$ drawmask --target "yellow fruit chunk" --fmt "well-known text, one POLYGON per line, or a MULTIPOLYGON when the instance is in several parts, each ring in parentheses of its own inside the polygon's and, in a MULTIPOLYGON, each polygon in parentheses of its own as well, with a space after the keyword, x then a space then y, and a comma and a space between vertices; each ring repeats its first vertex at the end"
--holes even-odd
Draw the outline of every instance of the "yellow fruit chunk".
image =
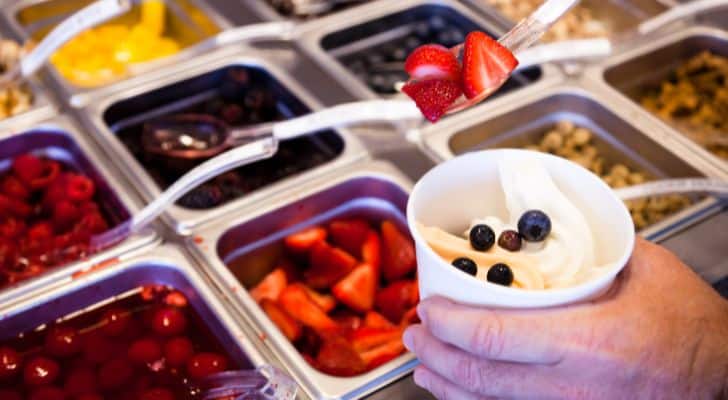
POLYGON ((147 0, 142 3, 141 10, 141 25, 143 25, 156 36, 160 36, 163 34, 165 27, 165 6, 164 1, 158 0, 147 0))

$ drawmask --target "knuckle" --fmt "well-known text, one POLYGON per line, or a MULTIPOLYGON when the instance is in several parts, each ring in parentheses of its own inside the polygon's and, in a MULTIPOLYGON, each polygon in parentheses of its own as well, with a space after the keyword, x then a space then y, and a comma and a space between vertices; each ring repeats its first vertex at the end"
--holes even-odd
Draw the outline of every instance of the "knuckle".
POLYGON ((483 357, 497 359, 502 356, 505 346, 503 332, 504 334, 503 322, 498 313, 490 311, 489 314, 480 319, 476 325, 471 338, 470 346, 472 350, 483 357))
POLYGON ((480 362, 467 356, 461 356, 459 360, 457 360, 453 374, 453 379, 456 384, 471 392, 480 392, 483 388, 483 384, 485 380, 484 375, 484 371, 481 367, 480 362))

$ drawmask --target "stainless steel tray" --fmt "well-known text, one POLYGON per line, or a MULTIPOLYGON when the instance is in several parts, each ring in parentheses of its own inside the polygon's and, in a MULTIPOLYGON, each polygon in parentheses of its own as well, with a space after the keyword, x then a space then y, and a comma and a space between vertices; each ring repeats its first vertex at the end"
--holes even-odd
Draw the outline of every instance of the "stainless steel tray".
MULTIPOLYGON (((436 159, 445 160, 466 152, 488 148, 519 147, 535 143, 544 132, 559 120, 569 120, 594 132, 597 146, 607 160, 616 160, 632 168, 639 168, 655 178, 669 178, 699 176, 712 176, 714 172, 695 162, 695 157, 678 146, 647 135, 633 123, 635 118, 600 101, 599 97, 577 87, 558 85, 547 90, 534 93, 496 111, 485 113, 476 110, 448 120, 423 132, 425 146, 436 159), (488 115, 488 118, 475 118, 475 114, 488 115)), ((716 199, 708 198, 640 232, 644 237, 655 238, 677 228, 690 218, 715 204, 716 199)))
MULTIPOLYGON (((18 133, 0 133, 0 159, 6 160, 16 155, 29 151, 41 151, 49 157, 62 160, 88 175, 96 182, 101 197, 109 212, 113 214, 119 223, 138 210, 139 199, 127 191, 128 187, 110 169, 104 162, 104 157, 87 141, 82 133, 67 117, 59 116, 35 125, 30 125, 20 128, 18 133)), ((158 237, 153 230, 148 229, 127 239, 118 245, 83 260, 57 267, 37 277, 24 281, 0 291, 0 305, 4 304, 30 294, 34 291, 48 287, 59 282, 72 280, 74 275, 95 265, 110 259, 123 257, 158 241, 158 237)))
POLYGON ((670 141, 675 141, 688 152, 710 163, 721 172, 722 177, 728 177, 728 162, 720 159, 689 139, 667 123, 643 108, 634 99, 645 85, 660 81, 676 66, 682 61, 703 50, 711 50, 728 57, 728 33, 715 28, 703 27, 694 27, 657 37, 647 43, 617 55, 607 60, 602 64, 590 68, 585 71, 585 77, 595 81, 598 89, 614 97, 614 107, 626 115, 640 114, 640 118, 649 120, 651 131, 660 136, 669 137, 670 141))
POLYGON ((202 264, 220 290, 227 293, 239 312, 255 326, 259 336, 266 339, 262 342, 272 350, 311 397, 317 399, 350 399, 363 397, 409 372, 417 364, 412 354, 406 354, 368 373, 353 378, 341 378, 323 374, 312 368, 262 311, 225 263, 230 260, 278 242, 287 234, 307 226, 324 222, 336 217, 357 214, 375 219, 393 218, 406 228, 404 212, 411 183, 389 164, 381 162, 370 162, 357 165, 339 172, 336 176, 318 180, 267 201, 265 206, 244 212, 231 214, 227 220, 195 233, 195 237, 188 239, 187 244, 193 254, 202 264))
MULTIPOLYGON (((187 88, 174 85, 229 66, 247 66, 264 70, 277 82, 310 110, 317 110, 321 108, 320 104, 274 64, 260 57, 251 57, 243 55, 221 53, 208 54, 187 65, 161 73, 145 85, 138 85, 96 100, 89 107, 78 111, 79 117, 88 125, 109 155, 139 191, 147 202, 161 194, 161 189, 151 176, 122 143, 105 121, 105 114, 113 107, 123 101, 126 106, 134 106, 145 112, 174 102, 189 95, 187 88), (166 90, 165 101, 154 99, 166 90)), ((325 164, 295 176, 283 179, 237 199, 208 210, 193 210, 174 205, 165 215, 165 221, 179 234, 186 235, 201 225, 226 216, 235 209, 242 206, 259 204, 272 194, 285 190, 290 190, 305 183, 310 178, 331 172, 367 156, 367 152, 355 137, 344 130, 340 130, 335 133, 343 142, 343 149, 337 157, 325 164)), ((200 93, 200 85, 204 90, 206 83, 200 80, 197 87, 192 89, 196 94, 200 93)), ((243 50, 239 54, 246 54, 243 50)))
MULTIPOLYGON (((381 95, 376 93, 340 62, 336 57, 361 48, 369 48, 383 43, 394 38, 403 36, 411 31, 411 22, 429 13, 438 13, 461 24, 476 26, 498 36, 505 32, 499 25, 478 15, 468 8, 456 1, 444 0, 403 0, 401 1, 380 1, 367 4, 306 23, 306 30, 299 39, 302 50, 315 61, 354 96, 359 99, 373 99, 387 97, 400 97, 405 95, 381 95)), ((543 86, 551 80, 560 78, 560 70, 552 65, 544 65, 537 69, 523 72, 513 78, 513 82, 526 87, 543 86)), ((514 89, 500 95, 499 97, 516 97, 521 89, 514 89)))
POLYGON ((67 315, 96 307, 114 300, 118 296, 144 285, 157 284, 169 285, 185 294, 191 305, 214 337, 227 352, 231 360, 241 368, 253 368, 263 364, 264 360, 257 348, 248 338, 245 325, 229 313, 223 300, 219 298, 219 294, 210 289, 208 282, 194 269, 186 257, 176 247, 169 245, 155 248, 152 252, 112 265, 80 277, 74 281, 38 292, 34 297, 12 304, 0 303, 0 337, 5 338, 11 337, 67 315))
MULTIPOLYGON (((198 43, 204 39, 232 26, 224 17, 216 12, 214 8, 208 6, 206 2, 201 0, 172 0, 167 2, 169 15, 174 15, 177 22, 175 28, 179 31, 185 30, 185 35, 190 36, 191 45, 172 56, 140 65, 135 76, 143 76, 149 72, 175 64, 200 54, 204 50, 195 47, 193 43, 198 43), (194 10, 194 16, 189 10, 194 10), (202 21, 197 24, 196 19, 202 21)), ((16 34, 25 39, 32 38, 38 32, 56 24, 70 13, 79 9, 90 2, 89 0, 19 0, 2 7, 2 15, 16 34)), ((112 83, 92 88, 85 88, 74 84, 65 79, 50 62, 45 70, 54 90, 59 94, 59 98, 74 107, 80 107, 88 103, 90 97, 102 90, 116 87, 120 83, 131 78, 127 76, 112 83)))
MULTIPOLYGON (((242 4, 247 8, 256 13, 261 18, 267 20, 283 20, 287 19, 305 21, 328 16, 343 11, 342 9, 334 10, 323 15, 304 17, 291 16, 285 15, 273 7, 268 0, 238 0, 238 2, 242 4)), ((368 3, 375 2, 375 0, 363 1, 361 4, 347 5, 343 9, 347 10, 368 3)), ((387 0, 378 0, 381 2, 387 0)))

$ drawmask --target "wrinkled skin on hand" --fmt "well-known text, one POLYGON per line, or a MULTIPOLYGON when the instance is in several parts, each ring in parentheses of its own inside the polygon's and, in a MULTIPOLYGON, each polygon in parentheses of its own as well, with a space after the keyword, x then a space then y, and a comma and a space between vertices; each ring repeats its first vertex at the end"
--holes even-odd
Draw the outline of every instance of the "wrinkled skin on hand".
POLYGON ((662 247, 638 239, 632 259, 605 296, 589 303, 542 310, 495 310, 462 306, 441 298, 427 299, 420 304, 418 311, 423 323, 409 328, 404 337, 405 345, 416 354, 421 362, 414 375, 415 382, 435 395, 438 399, 461 400, 500 398, 541 399, 728 399, 728 303, 675 256, 662 247))

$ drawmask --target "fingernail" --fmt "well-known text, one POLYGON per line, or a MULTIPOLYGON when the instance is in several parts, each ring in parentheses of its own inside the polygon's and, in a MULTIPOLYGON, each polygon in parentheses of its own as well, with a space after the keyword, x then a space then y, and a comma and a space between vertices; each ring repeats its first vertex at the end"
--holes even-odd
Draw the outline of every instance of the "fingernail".
POLYGON ((426 313, 424 304, 421 302, 417 307, 417 313, 419 318, 422 323, 422 324, 427 325, 426 317, 426 313))
POLYGON ((404 346, 410 351, 413 351, 413 340, 412 336, 411 329, 407 329, 404 333, 402 338, 404 346))

